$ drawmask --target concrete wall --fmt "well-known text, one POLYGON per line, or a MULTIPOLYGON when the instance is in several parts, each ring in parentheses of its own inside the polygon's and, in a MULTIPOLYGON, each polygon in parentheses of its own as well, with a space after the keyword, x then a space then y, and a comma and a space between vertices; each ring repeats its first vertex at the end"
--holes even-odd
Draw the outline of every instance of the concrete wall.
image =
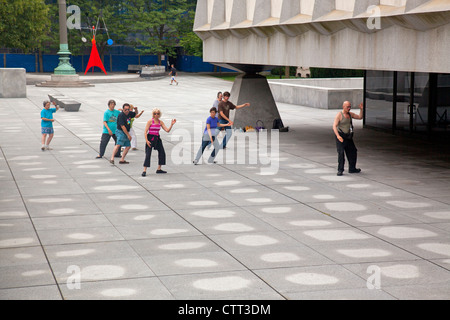
POLYGON ((26 73, 25 69, 21 68, 0 68, 0 98, 26 98, 27 94, 26 91, 26 73))
POLYGON ((299 66, 372 70, 383 70, 450 73, 450 40, 450 1, 446 0, 347 0, 278 0, 276 7, 271 0, 252 1, 248 0, 228 0, 227 6, 221 5, 222 0, 198 0, 194 31, 204 40, 204 60, 213 63, 274 66, 299 66), (203 15, 209 10, 210 16, 203 15))
POLYGON ((275 101, 285 103, 323 109, 341 109, 344 101, 350 101, 354 107, 358 105, 363 101, 363 78, 343 78, 341 79, 309 79, 275 80, 270 80, 269 83, 275 101))

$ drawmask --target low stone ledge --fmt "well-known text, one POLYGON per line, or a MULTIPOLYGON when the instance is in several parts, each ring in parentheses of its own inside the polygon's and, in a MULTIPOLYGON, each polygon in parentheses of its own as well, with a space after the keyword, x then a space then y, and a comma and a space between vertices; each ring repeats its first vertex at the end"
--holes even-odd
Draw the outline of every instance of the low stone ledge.
POLYGON ((51 80, 39 83, 36 84, 37 87, 51 87, 66 88, 89 87, 94 87, 94 85, 90 84, 91 83, 85 81, 81 81, 78 74, 72 75, 58 75, 52 74, 51 76, 51 80))
POLYGON ((70 112, 78 112, 81 106, 81 103, 73 99, 67 98, 65 99, 58 99, 57 102, 60 107, 65 109, 65 111, 70 112))
POLYGON ((142 78, 149 78, 153 79, 165 77, 165 67, 163 66, 150 66, 146 67, 143 67, 141 71, 140 76, 142 78))
POLYGON ((0 68, 0 98, 27 98, 26 83, 26 70, 23 68, 0 68))
POLYGON ((285 103, 321 109, 341 109, 344 101, 350 101, 354 106, 358 106, 363 100, 363 78, 340 78, 330 79, 326 78, 324 79, 303 79, 281 80, 270 80, 269 82, 275 101, 285 103))

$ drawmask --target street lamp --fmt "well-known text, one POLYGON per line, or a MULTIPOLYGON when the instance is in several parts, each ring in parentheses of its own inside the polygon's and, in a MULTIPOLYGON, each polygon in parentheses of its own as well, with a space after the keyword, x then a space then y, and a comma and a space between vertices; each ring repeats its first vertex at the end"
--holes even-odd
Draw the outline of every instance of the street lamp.
POLYGON ((66 4, 66 0, 58 0, 59 10, 59 22, 60 44, 60 48, 58 53, 59 57, 59 63, 58 67, 54 71, 54 75, 76 75, 76 70, 72 66, 70 62, 70 57, 71 53, 69 50, 67 36, 67 21, 66 15, 67 11, 66 4))

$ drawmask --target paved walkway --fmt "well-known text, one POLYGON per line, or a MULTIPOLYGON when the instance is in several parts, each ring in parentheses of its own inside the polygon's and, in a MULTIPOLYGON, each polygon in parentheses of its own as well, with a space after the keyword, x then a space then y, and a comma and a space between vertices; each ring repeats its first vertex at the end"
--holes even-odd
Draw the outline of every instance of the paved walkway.
MULTIPOLYGON (((450 155, 435 146, 361 128, 358 123, 356 136, 361 174, 336 177, 336 152, 331 126, 336 111, 314 110, 298 106, 279 104, 280 113, 291 130, 268 142, 268 157, 250 157, 241 164, 235 162, 193 166, 190 162, 199 144, 201 128, 217 91, 231 90, 231 83, 213 77, 186 75, 179 78, 180 86, 170 86, 168 79, 144 82, 97 84, 94 88, 62 89, 28 87, 28 99, 0 99, 0 112, 3 122, 0 132, 0 299, 365 299, 450 299, 450 155), (131 151, 127 159, 131 164, 113 166, 105 159, 96 160, 102 125, 102 115, 109 99, 115 99, 119 106, 128 101, 146 111, 134 124, 139 142, 139 150, 131 151), (154 106, 162 109, 162 120, 178 119, 172 134, 162 133, 168 158, 167 175, 155 175, 156 154, 147 177, 141 177, 143 159, 143 130, 154 106), (82 102, 81 112, 71 113, 60 110, 55 115, 55 136, 51 151, 40 151, 40 110, 48 92, 61 92, 82 102), (184 158, 188 164, 178 164, 184 158)), ((246 146, 246 156, 255 156, 267 144, 259 139, 257 146, 246 146)), ((233 149, 230 145, 226 154, 229 161, 233 149)), ((112 143, 105 154, 111 156, 112 143)))

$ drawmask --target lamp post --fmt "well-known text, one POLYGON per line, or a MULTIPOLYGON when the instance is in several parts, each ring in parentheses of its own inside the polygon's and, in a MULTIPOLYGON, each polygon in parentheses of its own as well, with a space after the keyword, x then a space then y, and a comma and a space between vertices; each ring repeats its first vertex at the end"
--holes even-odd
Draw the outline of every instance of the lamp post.
POLYGON ((60 48, 58 53, 59 57, 59 63, 58 67, 54 71, 54 75, 76 75, 76 70, 72 66, 70 62, 70 57, 71 53, 69 50, 67 36, 67 24, 66 19, 67 21, 66 15, 67 11, 66 4, 66 0, 58 0, 59 10, 59 22, 60 44, 60 48))
POLYGON ((36 84, 39 87, 90 87, 95 86, 86 81, 79 80, 79 76, 76 71, 72 66, 70 62, 70 57, 71 53, 68 48, 67 33, 66 0, 58 0, 59 10, 59 14, 60 48, 58 53, 60 61, 58 67, 54 69, 54 72, 51 76, 51 80, 36 84))

